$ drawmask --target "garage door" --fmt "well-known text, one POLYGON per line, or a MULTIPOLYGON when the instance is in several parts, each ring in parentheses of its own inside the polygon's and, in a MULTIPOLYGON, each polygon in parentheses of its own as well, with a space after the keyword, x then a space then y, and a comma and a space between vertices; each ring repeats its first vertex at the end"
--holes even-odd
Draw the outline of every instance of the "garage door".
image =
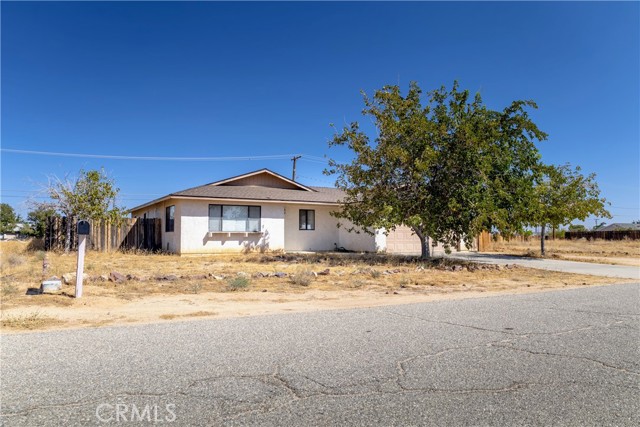
POLYGON ((421 250, 420 239, 415 235, 409 227, 405 226, 399 226, 393 231, 391 231, 387 237, 387 253, 413 255, 421 255, 421 250))

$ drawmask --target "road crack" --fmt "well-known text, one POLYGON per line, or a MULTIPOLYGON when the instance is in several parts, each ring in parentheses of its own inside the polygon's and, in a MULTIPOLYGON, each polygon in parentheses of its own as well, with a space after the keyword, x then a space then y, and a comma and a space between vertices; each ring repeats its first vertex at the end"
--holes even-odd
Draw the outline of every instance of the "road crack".
POLYGON ((567 358, 586 361, 598 364, 610 369, 613 369, 622 372, 637 376, 640 376, 640 372, 630 370, 617 366, 606 363, 596 359, 592 359, 587 357, 581 356, 562 354, 529 350, 513 346, 501 345, 496 344, 492 344, 492 346, 520 352, 528 353, 533 355, 537 355, 567 358))

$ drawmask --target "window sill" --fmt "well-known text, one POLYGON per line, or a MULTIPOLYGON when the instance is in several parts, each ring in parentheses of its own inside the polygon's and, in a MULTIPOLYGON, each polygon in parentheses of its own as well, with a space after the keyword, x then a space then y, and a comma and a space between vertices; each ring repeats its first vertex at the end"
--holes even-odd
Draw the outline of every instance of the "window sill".
POLYGON ((244 235, 244 237, 248 237, 250 235, 260 235, 265 234, 261 231, 253 231, 249 232, 243 231, 209 231, 208 233, 208 237, 214 237, 217 235, 227 235, 225 236, 230 237, 233 235, 244 235))

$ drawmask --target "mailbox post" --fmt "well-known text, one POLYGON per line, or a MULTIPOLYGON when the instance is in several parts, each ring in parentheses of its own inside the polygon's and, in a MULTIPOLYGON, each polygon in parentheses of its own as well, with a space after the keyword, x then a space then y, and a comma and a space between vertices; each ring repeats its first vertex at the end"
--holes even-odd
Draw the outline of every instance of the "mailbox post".
POLYGON ((77 268, 76 277, 75 298, 80 298, 82 295, 84 260, 85 253, 86 247, 86 241, 87 237, 90 233, 90 225, 88 221, 84 220, 79 220, 77 226, 77 232, 79 241, 78 246, 78 253, 77 268))

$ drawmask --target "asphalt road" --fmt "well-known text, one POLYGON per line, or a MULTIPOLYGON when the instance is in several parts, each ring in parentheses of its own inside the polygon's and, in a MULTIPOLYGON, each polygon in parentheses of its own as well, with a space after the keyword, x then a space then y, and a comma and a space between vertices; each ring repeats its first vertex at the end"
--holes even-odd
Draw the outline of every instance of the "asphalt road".
POLYGON ((503 296, 374 308, 119 327, 2 336, 2 419, 5 426, 138 425, 139 418, 160 425, 354 425, 369 426, 448 425, 578 425, 640 425, 640 284, 588 288, 512 296, 503 296))
POLYGON ((619 265, 602 264, 542 258, 533 258, 518 256, 469 252, 461 252, 443 256, 483 263, 502 264, 517 264, 525 267, 570 273, 574 273, 619 278, 640 279, 640 267, 619 265))

